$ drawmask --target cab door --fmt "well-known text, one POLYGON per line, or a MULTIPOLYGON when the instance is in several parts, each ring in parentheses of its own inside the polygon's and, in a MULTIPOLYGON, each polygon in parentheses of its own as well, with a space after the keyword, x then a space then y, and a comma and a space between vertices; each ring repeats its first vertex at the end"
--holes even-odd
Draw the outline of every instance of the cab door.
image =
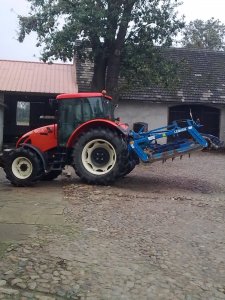
POLYGON ((82 109, 82 102, 80 98, 76 98, 74 99, 64 99, 59 101, 58 120, 58 142, 59 146, 65 146, 70 136, 75 129, 83 122, 82 109))

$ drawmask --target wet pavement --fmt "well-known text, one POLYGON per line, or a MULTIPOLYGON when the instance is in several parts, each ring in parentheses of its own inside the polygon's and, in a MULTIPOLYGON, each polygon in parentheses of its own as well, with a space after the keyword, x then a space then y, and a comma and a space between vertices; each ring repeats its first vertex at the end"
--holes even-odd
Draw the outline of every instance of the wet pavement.
POLYGON ((9 181, 5 179, 5 176, 2 168, 0 168, 0 241, 11 241, 20 240, 35 234, 37 226, 52 225, 65 225, 65 219, 63 215, 63 211, 66 203, 63 200, 62 182, 60 179, 52 182, 41 182, 32 187, 28 187, 20 188, 12 186, 9 181))
POLYGON ((8 300, 63 300, 67 299, 82 300, 137 300, 225 300, 225 153, 196 153, 191 158, 175 159, 164 164, 158 163, 146 166, 138 166, 129 176, 119 180, 112 186, 92 186, 84 184, 75 176, 70 179, 62 177, 52 182, 41 182, 30 188, 14 188, 1 176, 0 187, 0 299, 8 300))

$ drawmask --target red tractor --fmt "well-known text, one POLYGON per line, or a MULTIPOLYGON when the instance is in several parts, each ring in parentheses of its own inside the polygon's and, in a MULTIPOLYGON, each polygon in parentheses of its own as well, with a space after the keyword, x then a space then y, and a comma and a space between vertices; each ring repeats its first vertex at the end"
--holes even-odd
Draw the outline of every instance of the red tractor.
POLYGON ((118 177, 128 172, 132 168, 128 162, 128 152, 126 138, 128 134, 128 126, 122 123, 114 118, 114 106, 110 97, 102 93, 78 93, 76 94, 64 94, 57 96, 56 100, 52 100, 57 104, 57 123, 52 125, 42 127, 31 131, 23 135, 18 141, 16 145, 16 149, 4 151, 3 160, 3 166, 6 176, 11 183, 16 186, 28 186, 39 180, 51 180, 60 175, 65 165, 72 165, 77 175, 83 180, 89 183, 96 184, 108 184, 114 181, 118 177))
MULTIPOLYGON (((31 131, 23 135, 18 141, 15 149, 5 149, 1 164, 8 178, 14 186, 28 186, 39 180, 52 180, 58 176, 66 165, 70 165, 74 167, 76 173, 82 180, 92 184, 109 184, 132 171, 139 162, 150 163, 161 160, 165 161, 169 158, 181 157, 185 154, 200 150, 207 147, 212 137, 201 135, 197 130, 202 126, 192 119, 174 121, 169 125, 148 131, 145 123, 141 122, 135 123, 134 130, 130 130, 127 125, 114 118, 114 106, 110 97, 102 93, 79 93, 75 94, 61 94, 54 101, 57 105, 57 123, 52 125, 42 127, 31 131), (158 141, 165 141, 166 137, 169 141, 163 144, 158 141)), ((218 148, 222 146, 221 142, 213 137, 214 145, 217 141, 218 148)))

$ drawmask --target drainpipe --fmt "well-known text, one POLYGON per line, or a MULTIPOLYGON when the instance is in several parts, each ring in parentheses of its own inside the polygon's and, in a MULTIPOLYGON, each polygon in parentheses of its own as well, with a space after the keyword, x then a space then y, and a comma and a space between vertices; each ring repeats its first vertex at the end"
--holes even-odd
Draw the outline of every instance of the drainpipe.
POLYGON ((3 136, 4 120, 4 94, 2 93, 0 93, 0 153, 2 152, 3 148, 3 136))

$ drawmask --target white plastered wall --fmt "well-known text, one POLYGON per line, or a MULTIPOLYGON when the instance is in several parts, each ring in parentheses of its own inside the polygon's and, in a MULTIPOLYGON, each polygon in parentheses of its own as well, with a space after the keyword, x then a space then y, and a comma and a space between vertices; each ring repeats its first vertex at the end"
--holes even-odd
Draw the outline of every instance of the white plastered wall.
MULTIPOLYGON (((167 126, 168 122, 168 106, 165 104, 160 104, 140 102, 136 101, 137 102, 125 101, 121 101, 119 102, 119 106, 116 110, 115 113, 116 117, 120 117, 122 122, 128 123, 129 124, 131 129, 133 128, 133 123, 138 122, 143 122, 148 123, 148 129, 150 130, 158 128, 163 126, 167 126)), ((163 139, 162 142, 165 142, 165 139, 163 139)))
POLYGON ((121 101, 118 108, 117 108, 115 112, 116 116, 120 117, 122 121, 128 123, 132 128, 133 123, 138 122, 145 122, 149 124, 149 130, 164 126, 166 126, 168 122, 168 109, 167 105, 163 104, 156 104, 141 102, 121 101))

